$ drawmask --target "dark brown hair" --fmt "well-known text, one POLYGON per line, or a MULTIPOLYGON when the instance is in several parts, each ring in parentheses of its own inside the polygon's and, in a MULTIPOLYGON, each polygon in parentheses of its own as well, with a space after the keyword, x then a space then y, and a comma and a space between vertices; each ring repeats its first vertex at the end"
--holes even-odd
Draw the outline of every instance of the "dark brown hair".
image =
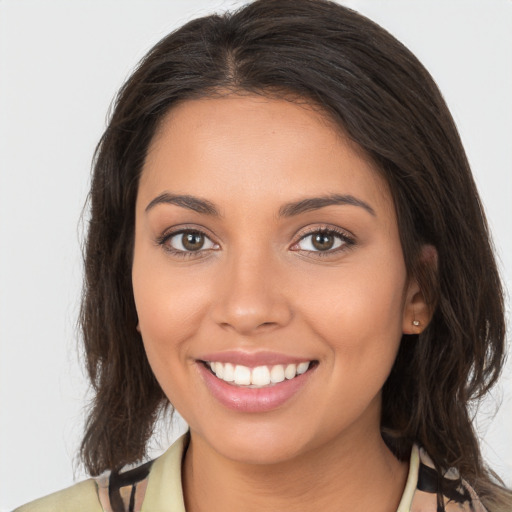
POLYGON ((367 152, 389 184, 396 209, 404 257, 409 274, 417 279, 434 312, 431 323, 420 336, 404 336, 399 353, 383 391, 382 427, 386 440, 399 456, 404 457, 415 441, 423 445, 439 468, 456 466, 490 507, 500 494, 483 465, 469 410, 472 401, 482 397, 496 381, 503 363, 505 329, 502 291, 484 214, 457 130, 434 80, 413 55, 385 30, 357 13, 332 2, 321 0, 259 0, 237 11, 193 20, 163 39, 146 56, 118 94, 109 124, 96 151, 90 199, 91 215, 85 253, 85 281, 81 317, 87 364, 95 395, 81 448, 83 462, 92 475, 142 459, 158 413, 169 404, 150 369, 138 331, 131 281, 135 204, 139 179, 147 149, 163 116, 178 102, 194 98, 237 92, 300 99, 318 107, 367 152), (419 258, 425 243, 437 248, 437 266, 419 258))

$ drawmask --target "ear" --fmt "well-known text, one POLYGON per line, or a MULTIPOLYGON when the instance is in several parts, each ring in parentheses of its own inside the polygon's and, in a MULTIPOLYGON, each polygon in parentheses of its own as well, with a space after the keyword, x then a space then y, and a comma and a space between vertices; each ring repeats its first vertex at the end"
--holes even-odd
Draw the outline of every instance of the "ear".
POLYGON ((408 286, 404 307, 403 316, 402 332, 405 334, 420 334, 426 327, 430 320, 430 313, 423 294, 415 280, 411 280, 408 286))
MULTIPOLYGON (((405 334, 420 334, 426 328, 430 321, 433 313, 429 304, 427 304, 425 297, 415 278, 410 278, 409 282, 406 289, 403 315, 402 332, 405 334)), ((437 250, 431 245, 425 245, 422 249, 418 264, 437 267, 437 250)))

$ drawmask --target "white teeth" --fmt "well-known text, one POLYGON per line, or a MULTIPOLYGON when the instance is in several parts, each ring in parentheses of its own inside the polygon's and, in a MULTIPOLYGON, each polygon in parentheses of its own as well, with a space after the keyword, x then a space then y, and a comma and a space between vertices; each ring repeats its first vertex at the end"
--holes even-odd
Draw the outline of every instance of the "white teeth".
POLYGON ((251 384, 251 372, 250 368, 240 365, 236 365, 234 372, 234 380, 235 384, 240 385, 247 385, 251 384))
POLYGON ((297 366, 297 374, 302 374, 306 372, 309 367, 310 363, 311 362, 303 362, 298 365, 297 366))
POLYGON ((251 373, 251 384, 258 386, 264 386, 269 385, 271 381, 270 377, 270 373, 269 369, 265 366, 254 367, 251 373))
POLYGON ((286 379, 290 380, 296 376, 296 372, 297 366, 294 364, 288 364, 285 369, 284 372, 286 379))
POLYGON ((222 363, 216 362, 212 364, 213 366, 213 368, 212 368, 214 372, 218 377, 222 379, 224 376, 224 365, 223 367, 222 363))
POLYGON ((233 365, 232 363, 208 362, 207 364, 215 375, 220 379, 227 382, 231 382, 238 386, 264 387, 282 382, 286 379, 290 380, 306 372, 310 365, 310 361, 297 364, 265 366, 260 366, 252 368, 242 365, 233 365))
MULTIPOLYGON (((222 377, 218 377, 220 378, 227 382, 233 382, 234 380, 234 367, 231 363, 227 363, 223 365, 224 369, 224 373, 222 377)), ((217 365, 221 365, 222 367, 222 363, 216 363, 217 365)), ((215 372, 217 376, 219 375, 215 372)))
POLYGON ((283 365, 277 365, 273 366, 270 372, 270 379, 272 383, 277 383, 281 382, 285 380, 285 374, 283 365))

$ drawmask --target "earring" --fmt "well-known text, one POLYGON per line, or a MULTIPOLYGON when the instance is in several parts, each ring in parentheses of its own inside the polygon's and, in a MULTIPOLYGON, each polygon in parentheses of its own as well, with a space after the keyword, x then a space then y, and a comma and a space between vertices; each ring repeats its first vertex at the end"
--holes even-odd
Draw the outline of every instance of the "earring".
POLYGON ((416 320, 414 320, 413 319, 412 324, 416 327, 420 326, 420 321, 416 320))

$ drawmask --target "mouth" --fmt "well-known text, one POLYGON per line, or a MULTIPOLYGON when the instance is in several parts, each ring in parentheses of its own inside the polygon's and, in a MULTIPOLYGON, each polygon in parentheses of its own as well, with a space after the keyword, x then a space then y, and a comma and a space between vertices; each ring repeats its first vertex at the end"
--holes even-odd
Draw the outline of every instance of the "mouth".
POLYGON ((290 381, 309 371, 317 365, 319 361, 311 360, 297 363, 266 365, 251 367, 228 362, 212 361, 200 361, 213 375, 224 382, 233 386, 251 389, 268 388, 276 385, 285 381, 290 381))

